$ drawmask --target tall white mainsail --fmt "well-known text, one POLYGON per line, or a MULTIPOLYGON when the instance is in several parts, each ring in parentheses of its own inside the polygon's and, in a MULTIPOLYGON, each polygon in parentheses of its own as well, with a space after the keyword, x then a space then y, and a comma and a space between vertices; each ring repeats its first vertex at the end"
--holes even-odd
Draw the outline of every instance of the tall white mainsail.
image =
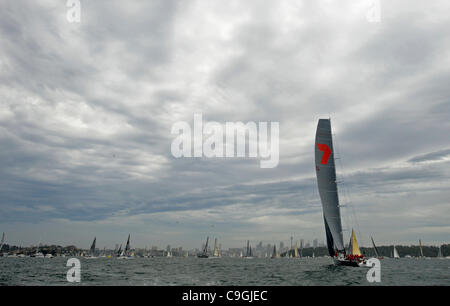
POLYGON ((323 213, 328 249, 330 256, 334 257, 338 253, 345 253, 343 239, 341 219, 337 187, 334 155, 330 119, 320 119, 317 126, 315 142, 315 162, 317 179, 319 192, 323 208, 323 213))

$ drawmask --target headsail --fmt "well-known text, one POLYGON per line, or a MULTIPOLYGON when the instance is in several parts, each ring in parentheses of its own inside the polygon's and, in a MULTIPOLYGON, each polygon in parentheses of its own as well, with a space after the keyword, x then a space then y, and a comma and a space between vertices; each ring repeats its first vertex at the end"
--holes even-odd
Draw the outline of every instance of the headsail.
POLYGON ((362 255, 359 248, 356 238, 356 236, 353 229, 352 230, 352 234, 349 247, 349 254, 356 255, 362 255))
POLYGON ((331 124, 329 119, 320 119, 317 127, 315 143, 315 162, 318 187, 323 209, 323 213, 329 254, 333 257, 336 252, 345 252, 343 240, 341 218, 340 214, 338 194, 336 180, 336 176, 333 145, 331 130, 331 124))

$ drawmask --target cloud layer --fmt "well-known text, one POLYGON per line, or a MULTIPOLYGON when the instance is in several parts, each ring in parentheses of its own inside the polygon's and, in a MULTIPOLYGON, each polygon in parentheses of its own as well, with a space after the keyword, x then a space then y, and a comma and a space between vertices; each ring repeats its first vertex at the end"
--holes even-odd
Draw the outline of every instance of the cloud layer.
POLYGON ((13 244, 31 244, 41 240, 49 243, 74 244, 86 247, 96 235, 100 245, 111 247, 121 242, 131 231, 135 246, 166 245, 200 246, 206 235, 218 236, 224 246, 241 246, 248 239, 274 243, 289 237, 324 240, 323 224, 313 165, 313 143, 317 119, 331 116, 339 159, 338 175, 346 182, 340 189, 341 200, 349 206, 343 211, 345 228, 357 226, 365 243, 371 234, 378 243, 444 242, 449 237, 450 119, 450 26, 448 1, 411 1, 381 2, 381 23, 371 23, 365 18, 371 1, 269 1, 179 1, 153 0, 130 3, 122 1, 81 1, 81 23, 68 23, 66 1, 0 1, 0 159, 0 224, 13 244), (280 123, 280 163, 276 169, 260 169, 258 159, 174 159, 170 152, 172 124, 181 120, 192 123, 194 113, 201 112, 205 121, 275 121, 280 123))

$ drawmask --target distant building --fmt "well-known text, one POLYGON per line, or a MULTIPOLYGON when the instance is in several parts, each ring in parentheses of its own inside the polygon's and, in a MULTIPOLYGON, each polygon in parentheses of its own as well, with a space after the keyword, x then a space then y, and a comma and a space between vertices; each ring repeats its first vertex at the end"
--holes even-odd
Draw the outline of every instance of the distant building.
POLYGON ((313 247, 316 248, 318 247, 318 239, 314 239, 313 242, 313 247))

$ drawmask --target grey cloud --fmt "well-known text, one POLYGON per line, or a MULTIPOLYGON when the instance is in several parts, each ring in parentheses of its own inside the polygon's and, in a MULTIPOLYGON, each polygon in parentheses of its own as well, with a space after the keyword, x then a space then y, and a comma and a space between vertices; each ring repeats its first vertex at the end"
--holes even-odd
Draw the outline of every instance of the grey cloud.
MULTIPOLYGON (((254 237, 265 237, 268 226, 276 234, 273 239, 284 239, 285 232, 299 232, 309 238, 323 237, 320 202, 316 188, 313 163, 313 140, 318 118, 331 116, 343 169, 338 169, 338 176, 344 175, 368 231, 376 231, 385 242, 391 238, 387 233, 395 227, 417 230, 419 226, 442 226, 439 214, 448 215, 445 180, 449 178, 449 165, 444 158, 448 153, 449 134, 448 72, 445 68, 448 46, 448 18, 437 4, 406 1, 382 4, 382 23, 366 23, 364 8, 356 10, 351 1, 337 5, 324 1, 286 2, 248 1, 231 4, 221 1, 158 1, 130 3, 115 1, 82 1, 82 23, 70 25, 65 19, 65 3, 1 2, 0 25, 0 105, 0 156, 4 162, 0 172, 0 220, 11 228, 32 228, 30 224, 49 225, 59 220, 104 232, 112 242, 118 234, 116 228, 147 232, 147 226, 190 232, 191 245, 202 239, 209 216, 224 233, 230 231, 229 240, 237 241, 240 230, 254 237), (170 155, 171 127, 175 121, 184 120, 192 124, 193 113, 201 111, 205 121, 280 121, 280 165, 274 169, 260 169, 257 159, 175 159, 170 155), (436 213, 428 215, 408 214, 403 203, 409 201, 409 211, 420 211, 425 200, 436 213), (398 220, 387 217, 382 229, 367 215, 384 217, 387 211, 398 220), (185 223, 172 224, 181 215, 189 216, 185 223), (141 225, 141 217, 155 225, 141 225), (416 196, 419 191, 428 197, 416 196)), ((398 240, 409 241, 415 237, 405 232, 398 240)), ((159 239, 173 236, 160 232, 159 239)), ((444 228, 436 237, 448 235, 444 228)), ((439 5, 448 6, 446 1, 438 1, 439 5)))
POLYGON ((450 149, 445 149, 447 150, 436 151, 438 152, 433 152, 422 155, 416 156, 408 160, 409 162, 414 163, 422 162, 427 161, 437 161, 441 160, 446 157, 450 155, 450 149))

